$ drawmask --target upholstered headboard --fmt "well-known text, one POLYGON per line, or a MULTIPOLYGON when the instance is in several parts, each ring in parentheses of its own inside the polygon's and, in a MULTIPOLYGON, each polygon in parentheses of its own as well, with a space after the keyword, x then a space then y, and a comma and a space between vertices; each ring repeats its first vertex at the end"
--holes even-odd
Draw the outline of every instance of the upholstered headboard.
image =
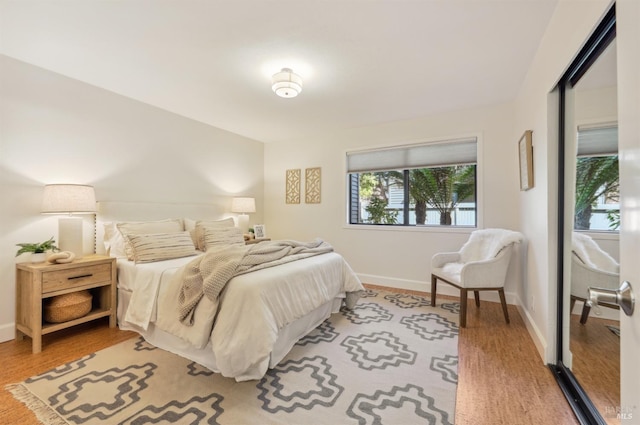
POLYGON ((156 203, 134 202, 102 201, 104 202, 98 202, 97 209, 95 229, 95 250, 97 254, 105 254, 104 239, 104 223, 116 221, 149 221, 173 218, 187 218, 195 220, 206 219, 220 219, 232 216, 232 214, 225 212, 225 208, 218 204, 180 203, 156 203))

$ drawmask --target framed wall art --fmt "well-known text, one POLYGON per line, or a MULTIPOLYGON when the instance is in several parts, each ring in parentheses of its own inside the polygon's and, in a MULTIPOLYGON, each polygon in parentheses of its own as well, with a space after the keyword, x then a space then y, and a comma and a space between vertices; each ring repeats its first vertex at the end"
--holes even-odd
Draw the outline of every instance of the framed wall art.
POLYGON ((526 130, 518 143, 520 179, 520 190, 525 191, 531 189, 534 185, 533 164, 532 131, 530 130, 526 130))
POLYGON ((314 168, 307 168, 305 171, 305 202, 311 204, 319 204, 321 201, 321 167, 316 167, 314 168))
POLYGON ((286 171, 286 204, 300 204, 300 196, 301 174, 301 169, 290 169, 286 171))

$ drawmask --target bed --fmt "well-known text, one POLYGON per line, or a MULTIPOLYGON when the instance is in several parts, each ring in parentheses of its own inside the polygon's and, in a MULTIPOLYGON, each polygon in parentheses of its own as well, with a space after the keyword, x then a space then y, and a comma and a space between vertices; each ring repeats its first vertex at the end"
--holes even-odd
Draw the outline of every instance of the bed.
MULTIPOLYGON (((243 251, 262 244, 262 250, 268 249, 268 244, 281 242, 266 242, 246 247, 237 242, 237 230, 217 230, 218 224, 224 222, 224 228, 232 227, 223 217, 207 215, 208 220, 174 219, 182 223, 183 231, 170 236, 172 241, 193 237, 193 253, 175 258, 155 258, 164 246, 155 251, 150 261, 140 261, 141 256, 128 257, 114 248, 114 224, 131 223, 128 215, 118 214, 119 207, 100 205, 96 229, 96 247, 105 247, 110 255, 117 257, 118 277, 118 322, 120 328, 137 332, 153 345, 187 358, 213 371, 239 381, 258 379, 283 359, 297 341, 310 332, 346 304, 353 306, 363 288, 359 280, 342 256, 330 250, 271 266, 258 267, 241 274, 233 275, 215 300, 203 295, 189 318, 180 320, 180 302, 186 275, 199 261, 203 263, 214 251, 219 253, 234 249, 243 251), (192 225, 204 222, 215 226, 215 231, 204 230, 197 236, 192 225), (209 244, 206 254, 199 243, 206 240, 209 244), (230 249, 226 247, 232 233, 234 242, 230 249)), ((159 232, 123 237, 129 241, 143 240, 147 247, 159 232)), ((165 212, 153 203, 154 219, 165 212)), ((165 220, 141 221, 145 223, 163 222, 162 226, 169 226, 165 220)), ((132 208, 143 213, 144 207, 137 205, 132 208)), ((151 224, 149 228, 156 232, 158 224, 151 224)), ((138 249, 132 245, 131 250, 138 254, 138 249)), ((189 216, 200 213, 193 211, 189 216)))

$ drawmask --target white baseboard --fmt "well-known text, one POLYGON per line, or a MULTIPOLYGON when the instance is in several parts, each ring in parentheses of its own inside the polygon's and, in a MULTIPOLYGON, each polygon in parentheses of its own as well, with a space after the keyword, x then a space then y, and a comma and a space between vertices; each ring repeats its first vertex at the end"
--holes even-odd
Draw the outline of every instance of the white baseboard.
POLYGON ((4 342, 9 341, 15 339, 15 323, 10 323, 8 324, 0 325, 0 342, 4 342))
MULTIPOLYGON (((363 283, 384 286, 394 288, 419 291, 429 293, 431 290, 431 282, 427 282, 393 278, 382 276, 363 274, 358 274, 358 276, 363 283)), ((460 291, 456 288, 448 284, 442 282, 438 282, 437 290, 437 294, 446 295, 456 297, 460 297, 460 291)), ((496 302, 500 302, 499 296, 497 291, 481 291, 481 300, 496 302)), ((505 291, 505 297, 508 304, 516 304, 516 298, 514 294, 505 291)), ((469 298, 474 298, 470 292, 469 298)))
POLYGON ((551 352, 546 340, 527 309, 524 306, 520 299, 518 297, 516 305, 520 314, 523 319, 529 334, 532 339, 540 357, 544 364, 555 363, 555 358, 554 353, 551 352))

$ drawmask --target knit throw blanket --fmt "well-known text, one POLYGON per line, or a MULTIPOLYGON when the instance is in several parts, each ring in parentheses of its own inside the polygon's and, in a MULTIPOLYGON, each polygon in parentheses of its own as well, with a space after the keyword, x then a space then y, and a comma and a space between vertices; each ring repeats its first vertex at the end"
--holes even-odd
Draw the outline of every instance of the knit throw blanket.
POLYGON ((265 242, 247 246, 243 245, 211 249, 185 266, 183 273, 183 280, 178 299, 179 321, 188 326, 192 326, 196 307, 203 296, 207 296, 210 300, 215 302, 226 285, 233 277, 246 273, 300 259, 333 251, 332 246, 319 239, 306 243, 288 240, 265 242))

